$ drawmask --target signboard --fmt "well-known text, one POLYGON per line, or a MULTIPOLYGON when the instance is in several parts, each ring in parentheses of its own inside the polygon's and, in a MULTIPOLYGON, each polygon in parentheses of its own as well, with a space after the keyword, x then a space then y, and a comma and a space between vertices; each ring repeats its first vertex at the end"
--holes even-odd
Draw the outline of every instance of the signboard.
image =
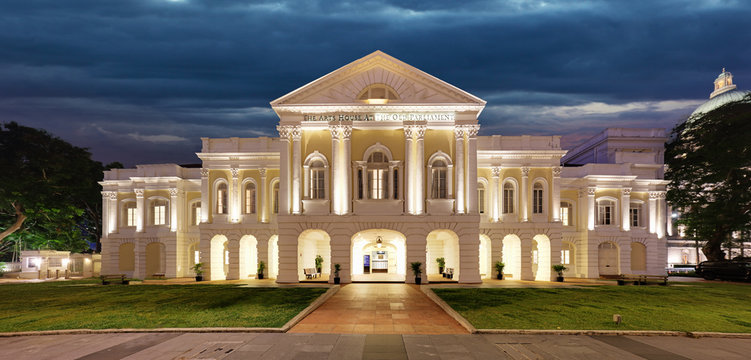
POLYGON ((328 122, 335 121, 445 121, 449 122, 455 120, 455 113, 343 113, 341 114, 314 114, 304 115, 304 121, 324 121, 328 122))

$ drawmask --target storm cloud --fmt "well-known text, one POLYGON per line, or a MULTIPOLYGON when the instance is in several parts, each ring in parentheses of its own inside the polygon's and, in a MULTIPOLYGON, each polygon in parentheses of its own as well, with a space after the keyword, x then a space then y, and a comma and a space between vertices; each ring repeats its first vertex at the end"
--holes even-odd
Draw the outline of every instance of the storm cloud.
POLYGON ((744 1, 429 1, 361 1, 343 2, 319 1, 149 0, 108 1, 4 0, 0 5, 0 120, 44 128, 79 146, 89 147, 98 161, 120 161, 130 166, 139 163, 197 163, 195 152, 200 150, 200 137, 274 136, 277 118, 267 103, 345 64, 379 49, 488 101, 480 120, 483 134, 564 135, 564 146, 570 146, 606 127, 673 127, 709 96, 712 81, 724 66, 734 73, 740 88, 751 88, 751 34, 746 23, 751 16, 751 3, 744 1))

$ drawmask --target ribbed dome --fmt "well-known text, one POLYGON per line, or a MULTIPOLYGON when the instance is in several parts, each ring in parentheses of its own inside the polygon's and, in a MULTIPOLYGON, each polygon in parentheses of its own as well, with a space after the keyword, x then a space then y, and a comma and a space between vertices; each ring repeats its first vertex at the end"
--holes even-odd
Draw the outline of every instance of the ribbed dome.
POLYGON ((746 95, 751 94, 751 91, 739 90, 733 90, 721 94, 709 100, 698 107, 691 115, 691 117, 703 113, 707 113, 728 103, 743 100, 746 95))

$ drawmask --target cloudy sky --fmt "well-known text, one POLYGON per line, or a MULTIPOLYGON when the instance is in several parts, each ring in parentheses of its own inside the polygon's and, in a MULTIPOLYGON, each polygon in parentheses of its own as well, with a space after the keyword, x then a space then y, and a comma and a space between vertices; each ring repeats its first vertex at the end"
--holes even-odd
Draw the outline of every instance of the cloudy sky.
POLYGON ((88 147, 101 162, 120 161, 129 166, 139 163, 196 163, 201 136, 216 137, 274 135, 277 119, 267 103, 345 64, 379 49, 488 101, 480 120, 483 134, 562 135, 565 148, 608 127, 672 127, 705 100, 712 89, 712 82, 724 66, 733 73, 740 88, 751 89, 751 1, 696 0, 568 1, 561 0, 459 1, 325 1, 145 0, 2 0, 0 7, 0 122, 16 121, 24 125, 43 128, 79 146, 88 147))

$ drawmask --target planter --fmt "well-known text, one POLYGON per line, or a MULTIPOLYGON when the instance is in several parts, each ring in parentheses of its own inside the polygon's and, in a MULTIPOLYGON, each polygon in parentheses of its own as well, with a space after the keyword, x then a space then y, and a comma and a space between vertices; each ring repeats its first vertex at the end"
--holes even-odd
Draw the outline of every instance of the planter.
POLYGON ((557 276, 556 279, 557 282, 562 282, 564 281, 564 277, 562 276, 557 276))
POLYGON ((416 277, 415 280, 415 284, 417 285, 421 285, 421 279, 420 277, 416 277))
POLYGON ((199 282, 203 280, 203 276, 201 275, 197 275, 195 276, 196 282, 199 282))
POLYGON ((257 275, 257 279, 264 279, 264 274, 262 273, 258 273, 257 275))
POLYGON ((322 268, 316 268, 316 270, 318 274, 322 274, 322 268))
POLYGON ((335 277, 334 280, 334 284, 340 284, 340 279, 339 277, 335 277))
POLYGON ((497 279, 499 280, 503 280, 503 275, 502 273, 498 273, 497 275, 497 279))
POLYGON ((443 274, 444 268, 443 267, 439 267, 439 273, 443 274))

